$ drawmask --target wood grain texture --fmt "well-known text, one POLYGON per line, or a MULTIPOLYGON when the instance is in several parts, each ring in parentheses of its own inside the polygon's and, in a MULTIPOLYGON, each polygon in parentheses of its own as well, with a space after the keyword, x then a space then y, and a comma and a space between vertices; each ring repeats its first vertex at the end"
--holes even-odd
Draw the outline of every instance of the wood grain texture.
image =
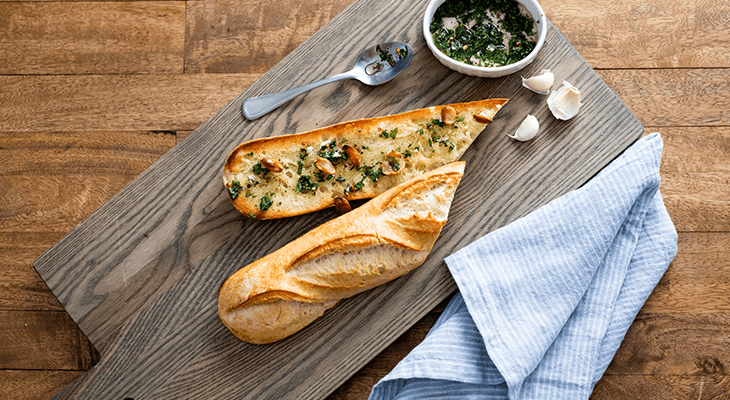
POLYGON ((569 41, 594 68, 730 68, 730 36, 726 34, 730 28, 730 22, 727 17, 730 13, 730 3, 724 0, 653 0, 640 2, 628 0, 599 0, 591 2, 577 1, 544 0, 539 1, 549 19, 556 25, 569 41))
POLYGON ((189 135, 193 131, 182 130, 176 132, 176 143, 179 143, 189 135))
POLYGON ((608 399, 615 400, 631 400, 635 399, 654 400, 678 399, 717 400, 728 400, 730 391, 730 379, 726 375, 710 374, 702 374, 700 375, 646 375, 642 376, 632 375, 619 375, 605 376, 595 387, 590 400, 597 400, 608 399))
POLYGON ((181 73, 183 69, 183 42, 185 18, 185 2, 159 2, 109 3, 88 2, 70 3, 0 2, 0 74, 16 75, 23 74, 134 74, 181 73))
MULTIPOLYGON (((186 75, 78 76, 0 76, 0 84, 8 90, 0 92, 0 131, 117 131, 121 130, 192 131, 257 79, 261 74, 192 74, 186 75)), ((725 95, 730 81, 730 69, 653 70, 598 70, 598 74, 644 125, 660 131, 664 127, 681 127, 704 126, 726 127, 730 121, 726 111, 730 108, 730 99, 725 95)), ((384 104, 414 100, 407 97, 413 88, 397 79, 386 88, 369 88, 355 81, 338 84, 342 91, 332 94, 333 98, 307 102, 313 111, 309 118, 287 126, 284 120, 271 126, 271 133, 301 131, 336 122, 346 116, 336 102, 369 93, 380 98, 370 107, 359 111, 353 118, 361 118, 378 115, 384 104)), ((351 68, 350 59, 323 73, 296 76, 296 82, 304 83, 351 68)), ((454 81, 453 77, 424 95, 433 103, 437 102, 439 93, 445 92, 454 81)), ((489 90, 489 85, 483 82, 473 88, 465 89, 464 98, 475 97, 476 90, 489 90)), ((429 80, 445 71, 435 64, 433 69, 421 71, 429 80)), ((275 92, 278 86, 257 87, 253 95, 275 92)), ((329 92, 327 88, 319 88, 309 94, 310 98, 329 92)), ((429 58, 430 54, 423 52, 415 57, 429 58)), ((593 94, 582 89, 588 100, 593 94)), ((296 98, 293 104, 300 104, 304 98, 296 98)), ((417 73, 409 68, 405 75, 417 73)), ((295 86, 280 84, 279 88, 295 86)), ((559 68, 557 61, 552 68, 559 68)))
POLYGON ((176 139, 173 134, 142 132, 42 132, 20 133, 0 132, 0 185, 4 188, 0 193, 0 255, 0 310, 63 310, 61 305, 32 267, 33 261, 45 250, 105 202, 175 145, 176 139))
POLYGON ((217 75, 182 75, 80 75, 0 76, 0 87, 5 88, 0 94, 0 131, 10 132, 19 131, 170 131, 195 129, 258 78, 259 74, 217 75))
MULTIPOLYGON (((586 2, 564 2, 556 0, 541 1, 545 13, 594 69, 672 68, 730 68, 730 39, 726 33, 729 27, 727 17, 730 11, 728 3, 722 0, 659 0, 638 3, 631 0, 586 2)), ((188 1, 188 16, 186 30, 186 72, 265 72, 351 2, 347 0, 316 1, 312 2, 285 1, 274 4, 265 1, 237 2, 222 0, 188 1)))
POLYGON ((707 373, 728 374, 725 365, 730 365, 730 317, 723 313, 692 314, 682 313, 645 313, 641 311, 627 333, 628 340, 623 342, 606 372, 607 375, 689 375, 707 373))
POLYGON ((208 0, 204 1, 187 1, 185 54, 185 73, 264 73, 307 39, 347 6, 351 4, 352 0, 285 1, 281 2, 260 1, 208 0))
POLYGON ((6 399, 23 400, 34 400, 49 399, 62 387, 72 382, 84 373, 81 371, 46 370, 0 370, 0 398, 6 399))
MULTIPOLYGON (((440 311, 435 310, 430 312, 379 354, 377 358, 367 364, 340 387, 327 397, 328 400, 342 400, 367 398, 373 386, 389 372, 414 348, 422 341, 433 326, 440 315, 440 311)), ((442 305, 448 304, 445 300, 442 305)))
POLYGON ((45 250, 174 146, 176 139, 172 134, 144 132, 42 132, 20 133, 2 132, 0 136, 0 177, 3 189, 0 194, 0 307, 2 311, 0 368, 13 369, 0 373, 0 398, 18 398, 39 399, 48 398, 98 362, 98 354, 33 268, 32 262, 45 250))
POLYGON ((730 166, 727 155, 730 151, 730 127, 725 127, 657 128, 662 134, 665 145, 661 167, 662 185, 662 192, 668 210, 678 231, 694 231, 725 232, 730 231, 730 166))
POLYGON ((448 71, 428 55, 418 26, 402 26, 402 17, 421 13, 417 5, 406 3, 358 2, 344 11, 152 166, 35 262, 35 267, 103 356, 99 366, 59 394, 59 398, 130 396, 136 398, 166 398, 187 397, 317 398, 329 393, 450 294, 455 288, 440 259, 470 242, 585 182, 641 134, 641 126, 584 62, 554 29, 549 30, 550 46, 526 73, 548 67, 592 93, 579 117, 565 124, 554 121, 538 95, 527 94, 517 76, 492 81, 470 78, 448 71), (298 131, 358 117, 387 114, 435 104, 482 98, 486 95, 513 98, 466 155, 467 171, 451 211, 450 221, 429 260, 413 274, 343 303, 296 336, 265 347, 244 344, 227 333, 215 316, 215 289, 228 274, 333 216, 325 212, 279 221, 245 221, 232 211, 220 184, 218 163, 230 149, 243 140, 298 131), (345 68, 352 62, 328 51, 336 43, 344 43, 345 54, 354 54, 366 43, 376 42, 381 37, 409 40, 416 54, 407 72, 384 88, 368 88, 351 81, 319 88, 288 104, 263 119, 244 123, 240 114, 241 98, 264 91, 284 89, 345 68), (500 133, 513 131, 528 111, 544 121, 544 136, 526 145, 512 142, 500 133), (380 29, 354 32, 348 28, 352 21, 365 21, 374 17, 380 29), (304 72, 294 66, 312 63, 307 60, 321 61, 316 69, 304 72), (185 181, 187 190, 173 193, 166 188, 185 181), (220 372, 201 381, 195 378, 212 369, 220 372), (162 367, 173 364, 180 368, 170 371, 162 367))
POLYGON ((62 234, 53 234, 18 232, 0 232, 0 274, 0 311, 62 311, 63 308, 32 266, 33 261, 49 247, 61 238, 62 234))
POLYGON ((27 369, 31 368, 69 370, 87 370, 98 362, 98 356, 89 342, 76 327, 74 321, 64 312, 51 311, 45 312, 38 312, 0 311, 0 319, 4 322, 0 326, 0 343, 4 343, 0 348, 0 369, 27 369), (62 347, 54 346, 58 342, 63 343, 62 347), (44 360, 45 364, 39 364, 37 360, 44 360), (28 332, 35 332, 29 336, 28 332))
MULTIPOLYGON (((730 314, 730 282, 727 278, 730 274, 730 235, 726 232, 708 232, 696 233, 680 232, 678 246, 678 253, 652 294, 644 305, 643 311, 653 313, 687 313, 691 315, 705 313, 722 314, 730 314)), ((725 336, 730 337, 730 332, 726 332, 725 336)))
POLYGON ((730 98, 726 95, 730 88, 730 69, 700 69, 694 70, 648 69, 646 70, 602 70, 596 71, 606 83, 645 126, 659 127, 672 126, 710 126, 727 127, 730 122, 730 117, 727 112, 730 108, 730 98))
POLYGON ((0 194, 0 232, 68 232, 175 145, 175 136, 170 134, 147 132, 102 132, 75 132, 0 132, 0 182, 4 189, 0 194))

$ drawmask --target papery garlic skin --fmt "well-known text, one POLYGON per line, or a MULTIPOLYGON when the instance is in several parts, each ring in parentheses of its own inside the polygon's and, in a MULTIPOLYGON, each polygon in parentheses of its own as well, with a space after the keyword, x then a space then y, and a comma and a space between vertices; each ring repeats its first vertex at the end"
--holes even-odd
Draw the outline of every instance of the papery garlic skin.
POLYGON ((527 141, 533 139, 537 134, 539 129, 539 125, 538 121, 536 117, 528 114, 521 124, 517 129, 514 135, 507 134, 507 136, 513 139, 520 141, 527 141))
POLYGON ((556 91, 555 91, 548 97, 547 102, 548 106, 554 117, 560 120, 568 120, 576 115, 582 105, 581 101, 581 94, 579 90, 568 82, 563 80, 563 85, 556 91))
POLYGON ((526 79, 527 78, 522 77, 522 85, 532 91, 536 93, 546 95, 550 93, 550 89, 554 83, 554 74, 548 69, 546 70, 542 70, 539 74, 526 79))

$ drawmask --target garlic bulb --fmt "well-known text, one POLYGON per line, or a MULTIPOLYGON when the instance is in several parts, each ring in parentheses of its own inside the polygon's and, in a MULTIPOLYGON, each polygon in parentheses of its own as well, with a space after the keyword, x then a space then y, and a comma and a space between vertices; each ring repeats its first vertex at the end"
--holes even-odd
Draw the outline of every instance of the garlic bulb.
POLYGON ((528 115, 525 119, 521 124, 516 131, 514 135, 506 135, 509 137, 516 140, 521 141, 527 141, 533 139, 536 135, 539 129, 539 124, 536 117, 532 115, 528 115))
POLYGON ((553 92, 547 99, 547 103, 550 110, 555 117, 560 120, 567 120, 575 116, 578 112, 583 103, 580 103, 581 97, 580 91, 575 87, 566 81, 563 81, 563 85, 558 90, 553 92))
POLYGON ((545 95, 549 94, 551 88, 554 82, 554 74, 548 69, 546 70, 542 70, 539 75, 536 75, 526 79, 522 76, 522 85, 536 93, 545 95))

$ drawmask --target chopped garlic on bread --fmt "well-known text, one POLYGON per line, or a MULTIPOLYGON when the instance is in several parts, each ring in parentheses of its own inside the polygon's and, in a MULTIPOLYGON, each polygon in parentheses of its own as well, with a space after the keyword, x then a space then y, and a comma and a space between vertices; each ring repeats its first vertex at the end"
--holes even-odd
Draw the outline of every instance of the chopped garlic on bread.
POLYGON ((335 205, 347 211, 347 201, 371 198, 409 179, 459 159, 507 101, 506 99, 488 99, 473 102, 436 106, 388 116, 350 121, 302 133, 254 140, 241 144, 232 151, 225 162, 223 173, 224 184, 234 206, 247 217, 258 219, 282 218, 307 213, 335 205))

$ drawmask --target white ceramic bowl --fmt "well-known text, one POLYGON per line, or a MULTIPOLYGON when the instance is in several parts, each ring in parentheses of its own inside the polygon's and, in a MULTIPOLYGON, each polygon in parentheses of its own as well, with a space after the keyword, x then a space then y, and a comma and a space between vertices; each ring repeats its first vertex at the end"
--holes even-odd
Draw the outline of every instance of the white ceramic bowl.
POLYGON ((534 0, 517 0, 517 2, 523 5, 537 23, 538 35, 538 39, 535 47, 531 53, 523 59, 515 63, 499 67, 482 67, 470 65, 455 60, 448 57, 436 47, 430 32, 430 27, 434 14, 438 7, 447 0, 431 0, 428 5, 424 16, 423 25, 423 34, 428 46, 436 58, 445 66, 460 73, 472 76, 481 77, 493 78, 505 76, 516 72, 522 69, 533 61, 542 47, 545 41, 547 24, 546 18, 540 5, 534 0))

